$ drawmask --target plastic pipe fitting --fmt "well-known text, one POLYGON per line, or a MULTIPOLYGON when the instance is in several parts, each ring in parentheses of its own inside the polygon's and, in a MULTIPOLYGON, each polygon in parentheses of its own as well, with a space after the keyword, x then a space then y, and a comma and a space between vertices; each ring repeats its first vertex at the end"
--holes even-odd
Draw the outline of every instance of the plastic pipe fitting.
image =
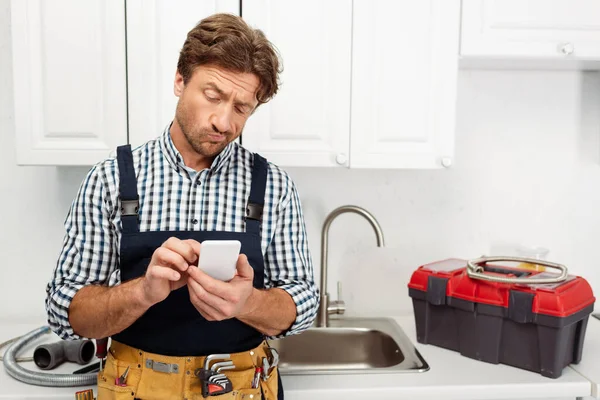
POLYGON ((66 361, 74 362, 83 365, 89 363, 92 359, 95 353, 95 346, 91 340, 76 340, 74 341, 64 341, 40 345, 34 350, 33 359, 38 368, 45 370, 49 370, 54 368, 66 361))

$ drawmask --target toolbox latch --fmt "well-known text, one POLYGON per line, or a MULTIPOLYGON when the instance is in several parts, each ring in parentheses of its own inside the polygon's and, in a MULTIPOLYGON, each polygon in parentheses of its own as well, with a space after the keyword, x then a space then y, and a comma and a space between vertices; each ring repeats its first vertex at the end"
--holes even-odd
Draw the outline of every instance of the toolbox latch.
POLYGON ((518 323, 528 323, 533 322, 534 318, 532 307, 534 297, 534 293, 519 292, 521 291, 511 290, 510 293, 509 298, 508 315, 510 319, 518 323))
POLYGON ((449 278, 445 278, 433 276, 428 276, 427 301, 433 305, 446 305, 446 290, 448 279, 449 278))

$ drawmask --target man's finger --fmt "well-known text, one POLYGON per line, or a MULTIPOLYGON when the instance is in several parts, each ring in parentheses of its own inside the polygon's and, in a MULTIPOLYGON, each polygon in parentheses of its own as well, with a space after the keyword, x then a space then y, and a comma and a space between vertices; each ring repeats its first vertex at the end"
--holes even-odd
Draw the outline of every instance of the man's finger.
POLYGON ((189 265, 186 261, 181 255, 174 251, 166 247, 160 247, 155 251, 155 255, 157 259, 154 260, 154 263, 164 266, 171 266, 183 272, 187 270, 189 265))
POLYGON ((198 264, 197 263, 199 257, 201 246, 201 244, 197 241, 193 239, 187 239, 183 241, 192 247, 192 249, 196 257, 196 262, 195 260, 194 264, 198 264))
POLYGON ((170 281, 178 281, 181 277, 180 273, 172 269, 167 267, 158 266, 154 266, 148 270, 148 277, 151 279, 166 279, 170 281))
POLYGON ((197 261, 198 257, 192 245, 186 240, 184 241, 174 237, 170 237, 167 241, 163 243, 163 247, 165 247, 182 256, 188 264, 193 264, 197 261))
POLYGON ((222 298, 228 298, 228 295, 232 289, 228 283, 215 279, 210 276, 197 267, 193 267, 188 270, 189 274, 195 281, 201 285, 203 289, 210 293, 222 298))
POLYGON ((220 320, 225 319, 223 315, 220 311, 203 300, 199 297, 198 293, 203 291, 196 281, 188 277, 188 287, 192 290, 189 290, 191 300, 197 309, 206 319, 211 320, 220 320))
POLYGON ((227 309, 228 305, 227 301, 217 295, 213 294, 209 292, 199 283, 193 279, 188 279, 188 286, 194 293, 198 299, 206 303, 221 313, 227 309))
POLYGON ((239 276, 243 278, 248 278, 252 279, 254 276, 254 271, 252 267, 251 267, 245 254, 240 254, 237 261, 236 268, 237 272, 237 276, 239 276))

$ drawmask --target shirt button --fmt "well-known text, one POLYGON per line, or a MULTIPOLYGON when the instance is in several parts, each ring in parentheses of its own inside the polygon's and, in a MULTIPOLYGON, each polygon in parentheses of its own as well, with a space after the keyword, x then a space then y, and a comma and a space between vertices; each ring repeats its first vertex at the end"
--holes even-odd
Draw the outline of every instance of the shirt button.
POLYGON ((198 220, 196 219, 192 219, 192 224, 196 225, 198 222, 198 220))
POLYGON ((195 184, 197 185, 195 186, 200 186, 201 184, 202 183, 198 180, 198 182, 197 180, 195 184))

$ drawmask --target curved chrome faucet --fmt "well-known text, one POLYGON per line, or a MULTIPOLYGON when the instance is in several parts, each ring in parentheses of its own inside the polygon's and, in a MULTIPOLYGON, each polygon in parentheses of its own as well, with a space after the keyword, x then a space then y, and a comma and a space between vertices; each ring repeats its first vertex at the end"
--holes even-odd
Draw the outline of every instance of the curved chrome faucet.
POLYGON ((326 218, 322 229, 321 246, 321 276, 320 287, 321 297, 320 306, 317 317, 317 327, 324 327, 328 326, 329 314, 343 314, 345 311, 345 304, 341 299, 339 294, 340 290, 338 284, 338 300, 330 303, 327 291, 327 278, 328 268, 327 264, 328 252, 328 232, 331 224, 336 217, 344 213, 350 212, 358 214, 366 218, 373 228, 376 234, 378 247, 384 247, 384 240, 381 228, 378 222, 372 214, 366 210, 360 207, 351 205, 347 205, 336 208, 326 218))

